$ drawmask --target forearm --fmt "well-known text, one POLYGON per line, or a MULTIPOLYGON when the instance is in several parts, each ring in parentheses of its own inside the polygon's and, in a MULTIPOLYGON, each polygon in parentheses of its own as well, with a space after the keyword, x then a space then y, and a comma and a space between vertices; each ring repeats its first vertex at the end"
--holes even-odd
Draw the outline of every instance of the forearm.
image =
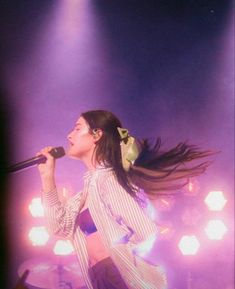
POLYGON ((49 174, 51 175, 41 175, 42 191, 45 192, 49 192, 55 190, 56 186, 54 174, 49 174))
POLYGON ((59 199, 58 193, 56 188, 54 187, 55 188, 49 191, 43 191, 42 193, 42 197, 45 217, 47 222, 47 227, 50 233, 61 237, 67 237, 71 234, 73 226, 73 220, 70 215, 70 211, 64 206, 62 204, 59 199))
POLYGON ((81 198, 82 197, 82 193, 77 194, 66 202, 66 204, 62 204, 59 198, 58 193, 55 186, 54 189, 47 191, 42 191, 42 197, 45 216, 48 226, 47 226, 51 234, 54 234, 63 237, 70 237, 74 230, 75 223, 77 215, 79 211, 81 198))
POLYGON ((65 237, 69 235, 72 231, 73 227, 73 217, 70 212, 70 210, 63 205, 60 201, 57 190, 55 180, 55 160, 50 154, 51 147, 47 147, 40 152, 42 154, 47 158, 46 162, 41 164, 38 166, 40 174, 41 183, 42 189, 42 198, 45 216, 48 224, 48 228, 51 233, 65 237))
POLYGON ((64 227, 66 227, 66 220, 62 217, 65 215, 63 206, 62 205, 59 199, 55 181, 54 173, 52 174, 41 174, 42 194, 42 198, 45 216, 47 223, 47 227, 50 233, 56 235, 65 237, 63 236, 67 235, 67 231, 65 234, 64 231, 64 227))

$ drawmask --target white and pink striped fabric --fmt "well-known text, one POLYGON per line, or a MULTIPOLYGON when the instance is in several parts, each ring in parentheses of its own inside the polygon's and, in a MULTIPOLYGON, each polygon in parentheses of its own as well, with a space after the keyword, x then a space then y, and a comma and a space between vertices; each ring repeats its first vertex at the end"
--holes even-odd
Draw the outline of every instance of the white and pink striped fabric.
POLYGON ((139 205, 123 188, 118 182, 111 168, 97 168, 96 170, 87 172, 84 177, 84 189, 69 200, 66 205, 62 205, 59 199, 56 191, 46 192, 43 193, 43 203, 49 231, 54 234, 71 240, 75 248, 85 282, 88 288, 93 289, 88 276, 89 261, 86 246, 86 242, 84 234, 76 224, 76 219, 87 197, 88 208, 102 240, 112 259, 119 270, 125 282, 130 289, 161 289, 166 288, 166 279, 164 274, 157 266, 148 263, 134 253, 135 249, 140 243, 152 238, 157 232, 156 224, 148 217, 139 205))

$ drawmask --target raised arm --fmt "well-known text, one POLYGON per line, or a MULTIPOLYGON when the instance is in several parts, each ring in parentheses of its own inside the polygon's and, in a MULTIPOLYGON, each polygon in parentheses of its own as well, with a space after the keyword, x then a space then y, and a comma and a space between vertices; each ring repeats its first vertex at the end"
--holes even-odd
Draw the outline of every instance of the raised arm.
POLYGON ((51 156, 49 152, 53 147, 48 147, 44 149, 38 154, 42 154, 48 158, 46 162, 38 166, 41 178, 42 186, 42 197, 44 210, 48 229, 50 233, 66 238, 70 237, 74 231, 75 224, 77 215, 79 211, 80 207, 80 203, 82 195, 82 192, 76 195, 64 205, 60 201, 56 187, 55 178, 54 176, 55 172, 55 159, 51 156))

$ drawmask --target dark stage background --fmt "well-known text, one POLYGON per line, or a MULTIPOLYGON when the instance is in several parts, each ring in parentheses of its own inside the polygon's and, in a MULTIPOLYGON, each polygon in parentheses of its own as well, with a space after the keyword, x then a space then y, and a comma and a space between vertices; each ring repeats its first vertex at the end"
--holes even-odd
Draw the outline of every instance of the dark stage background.
MULTIPOLYGON (((173 229, 171 236, 159 240, 155 253, 168 276, 169 284, 168 289, 233 289, 234 241, 233 237, 234 229, 233 201, 234 193, 234 12, 231 0, 184 0, 180 1, 166 0, 145 1, 57 0, 0 1, 1 79, 1 196, 1 255, 3 259, 1 263, 2 288, 13 289, 17 279, 17 269, 27 259, 50 255, 54 238, 50 240, 46 247, 33 247, 27 237, 30 227, 36 222, 29 213, 27 207, 32 197, 40 196, 40 182, 36 168, 6 176, 3 172, 5 166, 30 158, 44 146, 66 146, 66 136, 81 112, 91 109, 107 109, 117 114, 132 134, 139 138, 148 137, 152 139, 161 136, 165 146, 169 147, 185 140, 202 147, 220 151, 206 174, 197 179, 197 191, 194 196, 179 195, 170 210, 157 210, 158 222, 171 222, 173 229), (182 256, 177 246, 180 236, 188 232, 194 232, 199 238, 201 246, 197 255, 189 258, 182 256), (222 240, 212 241, 207 239, 203 228, 208 220, 213 217, 222 218, 228 229, 222 240), (222 212, 214 213, 208 211, 203 200, 210 190, 223 191, 227 202, 222 212), (185 209, 193 220, 185 222, 185 209)), ((82 187, 81 175, 86 169, 74 160, 63 158, 57 164, 58 187, 65 187, 73 193, 82 187)))

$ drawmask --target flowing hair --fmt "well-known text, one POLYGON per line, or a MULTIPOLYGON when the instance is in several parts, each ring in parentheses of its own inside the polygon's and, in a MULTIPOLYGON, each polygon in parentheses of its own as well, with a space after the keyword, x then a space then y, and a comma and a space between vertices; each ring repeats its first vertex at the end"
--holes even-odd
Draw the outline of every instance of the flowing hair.
POLYGON ((138 157, 128 171, 125 171, 122 165, 120 142, 121 140, 118 132, 117 127, 122 127, 121 123, 117 117, 111 112, 103 110, 94 110, 82 113, 81 116, 85 119, 89 126, 91 131, 95 129, 101 129, 103 133, 102 137, 97 141, 94 155, 95 161, 113 169, 119 183, 132 197, 137 198, 137 193, 139 188, 144 190, 148 196, 154 198, 162 194, 167 194, 186 186, 189 178, 203 174, 211 162, 207 161, 193 165, 192 162, 213 155, 214 152, 207 150, 201 150, 196 146, 187 144, 187 142, 180 143, 172 149, 165 151, 162 149, 161 138, 157 139, 154 145, 151 145, 148 139, 139 141, 140 153, 138 157))

